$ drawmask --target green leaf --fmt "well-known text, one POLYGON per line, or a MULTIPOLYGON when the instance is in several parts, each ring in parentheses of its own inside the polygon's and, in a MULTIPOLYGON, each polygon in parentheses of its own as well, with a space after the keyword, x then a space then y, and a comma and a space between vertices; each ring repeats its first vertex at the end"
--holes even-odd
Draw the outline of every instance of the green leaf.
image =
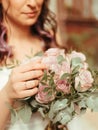
POLYGON ((33 107, 37 107, 38 106, 38 102, 35 101, 37 100, 32 100, 30 103, 31 106, 33 107))
POLYGON ((51 71, 50 73, 52 77, 53 76, 54 78, 55 72, 51 71))
POLYGON ((44 82, 43 81, 47 82, 48 78, 48 76, 46 71, 45 69, 44 74, 40 82, 44 82))
POLYGON ((47 85, 48 84, 42 81, 39 82, 43 85, 47 85))
POLYGON ((86 101, 85 100, 81 100, 78 104, 80 108, 86 108, 87 106, 86 105, 86 101))
POLYGON ((63 73, 65 74, 61 75, 60 79, 63 80, 63 79, 67 79, 70 75, 69 73, 63 73))
POLYGON ((50 97, 51 97, 53 93, 52 89, 50 89, 50 92, 49 90, 47 96, 50 97))
POLYGON ((65 109, 61 111, 56 114, 56 116, 53 121, 54 123, 59 122, 63 125, 67 125, 65 124, 68 123, 72 118, 72 116, 70 112, 66 110, 68 110, 69 109, 65 109))
POLYGON ((24 107, 23 107, 19 110, 17 112, 18 117, 25 123, 28 123, 30 120, 32 113, 31 108, 26 104, 25 103, 24 107))
POLYGON ((93 95, 88 98, 86 103, 89 108, 94 111, 98 112, 98 94, 96 95, 97 94, 93 95))
POLYGON ((65 62, 65 58, 61 55, 60 54, 57 58, 58 63, 61 64, 64 60, 65 62))
POLYGON ((49 81, 49 86, 52 86, 50 87, 55 86, 54 80, 52 76, 49 81))
POLYGON ((81 90, 81 82, 79 81, 77 88, 75 88, 79 93, 81 90))
POLYGON ((47 88, 44 88, 43 92, 47 92, 51 89, 49 87, 45 87, 47 88))
POLYGON ((45 54, 41 51, 39 52, 34 55, 35 56, 43 56, 45 54))
POLYGON ((6 103, 6 104, 8 108, 11 112, 11 124, 14 124, 18 119, 17 113, 15 109, 13 109, 13 107, 8 103, 6 103))
POLYGON ((72 118, 72 115, 69 113, 66 112, 66 110, 63 114, 63 116, 60 122, 62 125, 66 125, 72 118))
POLYGON ((14 112, 11 112, 11 124, 13 124, 19 119, 16 111, 14 109, 14 112))
POLYGON ((74 110, 74 103, 72 101, 71 104, 69 108, 69 112, 72 113, 74 110))
POLYGON ((55 115, 61 110, 62 110, 67 107, 68 103, 67 105, 67 99, 61 99, 63 100, 58 100, 54 102, 53 101, 50 107, 50 110, 48 114, 48 117, 51 119, 49 120, 54 120, 55 115))
POLYGON ((44 109, 40 107, 38 110, 43 118, 45 118, 45 114, 43 110, 44 109))
POLYGON ((79 68, 83 67, 83 64, 81 58, 77 57, 75 59, 74 57, 71 61, 71 64, 72 68, 76 67, 77 66, 81 67, 79 68))
POLYGON ((73 68, 72 73, 72 75, 78 74, 76 73, 79 71, 80 67, 78 64, 77 66, 73 68))
POLYGON ((68 100, 67 99, 63 99, 61 100, 57 100, 53 105, 53 110, 54 112, 58 112, 58 111, 63 109, 67 107, 68 103, 68 100))

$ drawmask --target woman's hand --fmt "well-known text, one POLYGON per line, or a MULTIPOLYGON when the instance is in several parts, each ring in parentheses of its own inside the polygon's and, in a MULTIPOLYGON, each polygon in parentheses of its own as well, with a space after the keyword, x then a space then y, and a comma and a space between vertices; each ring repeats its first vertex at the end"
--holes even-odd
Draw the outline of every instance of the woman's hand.
POLYGON ((6 96, 10 101, 14 101, 14 99, 21 99, 26 97, 35 95, 38 91, 38 88, 37 87, 39 83, 39 80, 38 80, 43 74, 43 70, 46 69, 45 65, 43 65, 40 61, 39 59, 38 62, 37 60, 34 64, 34 61, 30 61, 30 62, 19 66, 13 69, 10 76, 8 81, 6 85, 3 90, 3 91, 6 95, 6 96))

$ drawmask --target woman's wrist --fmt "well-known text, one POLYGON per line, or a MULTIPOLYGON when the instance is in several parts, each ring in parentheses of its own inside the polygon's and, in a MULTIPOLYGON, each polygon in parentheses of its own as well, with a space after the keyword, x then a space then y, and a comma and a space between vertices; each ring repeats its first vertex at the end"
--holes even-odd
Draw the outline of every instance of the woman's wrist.
POLYGON ((2 89, 0 93, 0 97, 3 101, 4 100, 5 103, 9 103, 12 107, 14 104, 15 100, 8 97, 8 95, 6 91, 4 90, 6 89, 2 89))

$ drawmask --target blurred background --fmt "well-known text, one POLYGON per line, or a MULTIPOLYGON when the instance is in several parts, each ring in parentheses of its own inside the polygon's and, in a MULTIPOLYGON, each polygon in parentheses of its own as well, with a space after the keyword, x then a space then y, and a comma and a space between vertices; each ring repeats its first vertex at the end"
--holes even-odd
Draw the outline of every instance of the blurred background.
POLYGON ((63 44, 70 50, 74 49, 74 50, 83 52, 86 56, 87 58, 87 62, 93 67, 98 67, 98 0, 51 0, 50 5, 50 9, 55 13, 56 13, 59 29, 59 33, 61 40, 62 44, 63 44))

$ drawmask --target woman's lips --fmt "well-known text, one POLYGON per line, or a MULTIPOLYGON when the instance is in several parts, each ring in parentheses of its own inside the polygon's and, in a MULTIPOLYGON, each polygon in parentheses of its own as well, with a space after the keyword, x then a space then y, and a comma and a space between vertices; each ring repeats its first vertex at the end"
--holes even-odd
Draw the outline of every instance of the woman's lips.
POLYGON ((29 17, 35 17, 36 16, 38 12, 37 11, 35 12, 31 12, 23 13, 29 17))

